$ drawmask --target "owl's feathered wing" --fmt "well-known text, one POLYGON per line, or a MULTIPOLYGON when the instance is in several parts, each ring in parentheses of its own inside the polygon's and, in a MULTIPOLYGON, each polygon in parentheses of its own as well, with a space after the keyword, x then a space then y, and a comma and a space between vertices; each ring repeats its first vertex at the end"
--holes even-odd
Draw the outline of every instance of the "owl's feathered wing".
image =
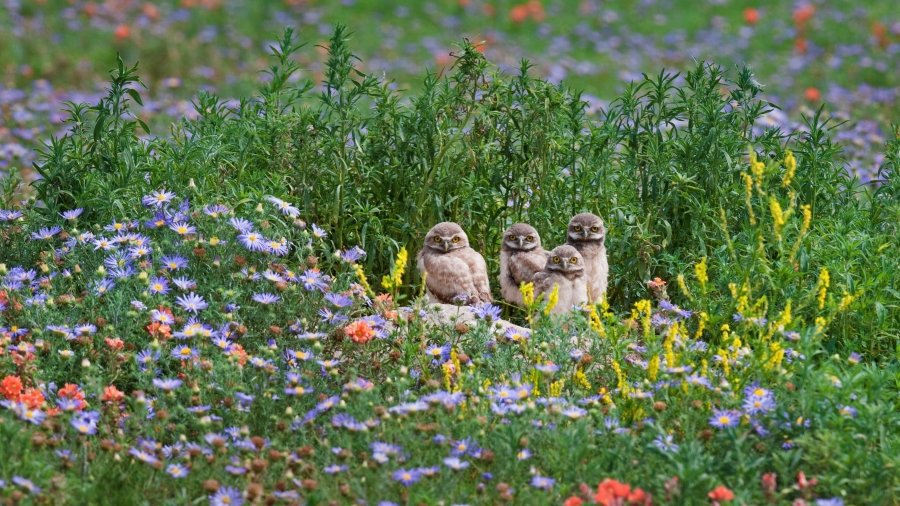
POLYGON ((487 275, 486 264, 482 256, 470 248, 465 248, 444 254, 422 251, 418 256, 418 265, 420 272, 426 272, 426 287, 432 298, 441 303, 449 304, 454 303, 453 299, 459 295, 465 295, 471 299, 476 298, 475 302, 492 302, 487 275))
POLYGON ((501 253, 501 270, 500 274, 501 290, 504 299, 520 306, 524 304, 520 290, 521 283, 529 283, 533 282, 536 274, 542 271, 546 264, 549 253, 541 248, 532 251, 511 253, 505 251, 501 253))
POLYGON ((486 263, 482 255, 470 247, 460 250, 470 269, 473 284, 478 298, 478 302, 493 302, 493 298, 491 293, 486 263))
POLYGON ((607 290, 609 269, 606 249, 604 244, 596 244, 576 242, 570 239, 565 243, 576 248, 583 257, 585 262, 585 267, 586 281, 592 302, 599 303, 607 290))

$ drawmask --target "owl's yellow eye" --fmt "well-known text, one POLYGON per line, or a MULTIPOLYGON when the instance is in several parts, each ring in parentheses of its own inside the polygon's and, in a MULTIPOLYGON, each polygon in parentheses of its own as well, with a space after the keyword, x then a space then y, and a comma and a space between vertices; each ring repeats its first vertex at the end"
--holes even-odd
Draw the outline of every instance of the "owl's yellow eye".
POLYGON ((560 257, 556 256, 557 257, 553 257, 553 262, 556 263, 560 263, 561 260, 560 257))
POLYGON ((599 230, 598 227, 594 226, 595 227, 591 227, 591 231, 593 232, 597 232, 599 230))
POLYGON ((533 236, 527 236, 526 239, 526 241, 530 242, 533 241, 533 236))
POLYGON ((518 238, 514 235, 509 235, 508 239, 511 241, 514 241, 518 238))
POLYGON ((441 238, 439 237, 435 237, 434 240, 434 242, 439 243, 441 242, 441 238))
POLYGON ((574 228, 575 231, 581 231, 582 227, 576 225, 574 228))
POLYGON ((459 237, 453 237, 452 240, 453 243, 458 243, 459 241, 459 237))
POLYGON ((571 259, 570 257, 570 262, 573 264, 577 264, 578 260, 577 257, 572 257, 571 259))

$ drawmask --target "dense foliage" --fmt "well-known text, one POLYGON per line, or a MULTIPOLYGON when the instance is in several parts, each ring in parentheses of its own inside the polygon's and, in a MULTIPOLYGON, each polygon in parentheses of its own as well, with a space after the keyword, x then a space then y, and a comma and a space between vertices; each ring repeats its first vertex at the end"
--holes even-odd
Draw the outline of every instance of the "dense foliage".
POLYGON ((621 482, 640 488, 658 503, 746 502, 845 497, 853 503, 890 504, 897 491, 897 240, 900 140, 888 142, 880 187, 870 193, 846 176, 828 132, 831 123, 817 115, 798 133, 753 128, 769 107, 749 69, 739 69, 731 81, 716 65, 699 64, 678 89, 666 72, 632 85, 597 120, 587 118, 577 93, 528 76, 527 61, 514 77, 497 73, 470 41, 460 45, 453 74, 427 77, 422 90, 408 94, 357 70, 342 27, 330 39, 322 92, 293 79, 295 42, 289 30, 275 48, 270 80, 257 96, 232 109, 211 93, 198 96, 198 119, 174 125, 170 136, 142 141, 128 105, 139 100, 137 70, 118 62, 105 100, 96 105, 70 104, 72 134, 48 144, 38 164, 40 206, 25 201, 0 213, 1 394, 5 399, 0 425, 0 495, 56 503, 181 503, 208 495, 212 504, 264 501, 475 502, 545 504, 579 494, 602 503, 621 482), (612 277, 608 304, 573 312, 565 326, 545 317, 548 300, 504 312, 531 331, 496 332, 500 307, 474 307, 482 322, 473 326, 431 327, 410 257, 433 222, 458 221, 495 271, 500 234, 505 226, 522 219, 536 226, 547 246, 561 242, 569 215, 589 210, 608 219, 612 277))

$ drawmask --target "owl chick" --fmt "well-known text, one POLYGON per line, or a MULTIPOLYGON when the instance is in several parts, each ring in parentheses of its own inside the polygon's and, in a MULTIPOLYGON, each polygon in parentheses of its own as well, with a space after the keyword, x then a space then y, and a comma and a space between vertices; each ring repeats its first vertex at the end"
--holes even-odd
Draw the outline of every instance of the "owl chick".
POLYGON ((565 314, 569 312, 573 305, 582 304, 588 301, 585 267, 583 258, 576 248, 568 245, 562 245, 551 251, 542 271, 534 275, 535 291, 535 296, 542 294, 550 295, 555 284, 559 286, 558 295, 558 301, 551 312, 555 314, 565 314))
POLYGON ((451 222, 443 222, 434 226, 426 235, 424 246, 417 256, 418 271, 426 275, 425 279, 427 291, 432 301, 448 304, 454 303, 454 298, 461 295, 466 297, 466 303, 492 302, 486 264, 483 256, 470 247, 467 236, 458 224, 451 222))
POLYGON ((519 223, 511 226, 504 234, 500 255, 500 280, 501 293, 504 299, 519 306, 524 306, 523 297, 520 291, 520 284, 532 282, 535 274, 543 270, 546 264, 549 253, 542 248, 540 238, 536 230, 528 224, 519 223))
POLYGON ((568 225, 566 245, 572 246, 577 249, 584 259, 584 267, 587 285, 589 290, 589 300, 593 303, 599 303, 606 291, 608 283, 608 273, 609 269, 605 244, 606 231, 602 219, 591 213, 583 213, 573 216, 568 225))

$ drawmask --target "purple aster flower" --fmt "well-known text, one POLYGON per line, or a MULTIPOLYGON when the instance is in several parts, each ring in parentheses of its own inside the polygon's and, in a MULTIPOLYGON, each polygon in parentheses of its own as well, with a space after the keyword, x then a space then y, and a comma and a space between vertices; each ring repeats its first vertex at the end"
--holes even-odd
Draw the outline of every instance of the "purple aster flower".
POLYGON ((326 231, 315 224, 312 224, 312 231, 314 237, 321 239, 326 238, 328 235, 326 231))
POLYGON ((264 239, 263 244, 263 249, 267 252, 273 254, 277 256, 283 256, 289 253, 290 246, 290 242, 282 242, 277 240, 271 239, 264 239))
POLYGON ((28 408, 24 403, 17 403, 13 409, 18 418, 39 426, 46 417, 46 414, 40 410, 28 408))
POLYGON ((495 321, 500 319, 501 308, 488 303, 478 303, 472 310, 476 317, 490 321, 495 321))
POLYGON ((71 421, 70 423, 80 435, 93 435, 97 433, 97 426, 95 421, 90 418, 76 415, 71 421))
POLYGON ((526 341, 530 339, 530 334, 527 330, 521 329, 514 327, 509 327, 504 334, 504 339, 509 342, 513 342, 517 343, 526 341))
POLYGON ((243 218, 237 217, 232 217, 229 221, 232 227, 236 229, 238 232, 245 233, 249 232, 253 227, 253 223, 250 221, 243 218))
POLYGON ((856 409, 850 406, 842 405, 839 409, 839 413, 843 416, 852 418, 856 418, 858 414, 856 409))
POLYGON ((816 506, 844 506, 844 502, 842 498, 834 497, 829 499, 816 499, 815 502, 816 506))
POLYGON ((188 360, 197 358, 197 352, 188 346, 182 345, 174 348, 171 353, 172 358, 183 360, 188 360))
POLYGON ((551 374, 559 370, 559 366, 554 364, 537 364, 533 366, 535 370, 547 374, 551 374))
POLYGON ((83 208, 79 208, 71 210, 65 211, 59 214, 62 218, 71 221, 77 219, 83 212, 83 208))
POLYGON ((759 382, 755 382, 750 385, 746 387, 743 392, 746 397, 766 398, 770 398, 774 399, 773 393, 769 390, 761 387, 759 382))
POLYGON ((342 252, 340 256, 343 261, 349 263, 354 263, 366 255, 366 252, 358 246, 355 247, 342 252))
POLYGON ((174 222, 168 227, 180 235, 187 235, 196 233, 196 227, 182 222, 174 222))
POLYGON ((176 298, 176 303, 186 311, 196 314, 200 311, 208 307, 208 305, 202 297, 194 293, 190 293, 176 298))
POLYGON ((281 300, 280 296, 268 293, 253 294, 252 300, 256 302, 264 305, 268 305, 276 303, 281 300))
POLYGON ((340 294, 334 293, 326 293, 325 296, 326 301, 339 308, 347 307, 353 303, 353 299, 348 296, 340 294))
POLYGON ((205 207, 203 213, 216 219, 220 215, 228 213, 229 209, 225 206, 220 204, 212 204, 214 205, 209 205, 205 207))
POLYGON ((208 496, 210 502, 210 506, 239 506, 243 504, 244 500, 240 491, 236 488, 228 486, 220 488, 214 495, 208 496))
POLYGON ((171 219, 162 211, 157 211, 153 218, 144 222, 144 227, 152 229, 153 228, 160 228, 167 225, 171 223, 171 219))
POLYGON ((327 323, 331 325, 337 325, 347 321, 349 319, 340 312, 333 313, 330 309, 326 308, 321 308, 318 313, 321 318, 322 318, 321 322, 327 323))
POLYGON ((708 420, 711 426, 722 429, 735 427, 739 424, 741 416, 739 412, 722 410, 713 410, 713 416, 708 420))
POLYGON ((420 480, 421 476, 418 470, 414 469, 409 470, 401 468, 397 470, 392 473, 392 478, 403 485, 408 486, 420 480))
POLYGON ((91 283, 91 292, 96 296, 101 296, 105 294, 109 291, 116 286, 116 283, 109 279, 105 278, 100 280, 96 280, 91 283))
POLYGON ((173 279, 174 284, 182 291, 194 290, 197 286, 195 281, 182 276, 178 278, 173 279))
POLYGON ((332 475, 337 473, 342 472, 347 470, 347 465, 342 465, 333 464, 325 467, 323 470, 327 473, 332 475))
POLYGON ((164 268, 172 271, 187 267, 188 263, 187 259, 176 254, 175 255, 163 256, 160 260, 164 268))
POLYGON ((458 457, 448 457, 443 459, 443 463, 452 470, 457 471, 465 469, 470 466, 470 462, 460 460, 458 457))
POLYGON ((262 251, 266 249, 264 237, 259 233, 251 231, 248 231, 237 236, 237 238, 244 247, 250 251, 262 251))
POLYGON ((555 483, 555 479, 547 477, 543 477, 539 475, 534 475, 529 483, 533 487, 548 491, 551 490, 555 483))
POLYGON ((36 232, 33 232, 31 235, 32 240, 49 240, 61 231, 61 227, 57 226, 47 228, 43 228, 36 232))
POLYGON ((161 191, 155 191, 150 194, 143 197, 142 200, 143 205, 149 207, 162 207, 169 203, 177 196, 173 193, 163 190, 161 191))
POLYGON ((776 403, 773 396, 750 396, 744 399, 743 408, 747 414, 754 415, 770 412, 775 409, 776 403))
POLYGON ((282 200, 275 197, 269 197, 268 201, 274 204, 281 212, 284 215, 295 217, 299 216, 300 212, 298 208, 282 200))
POLYGON ((170 379, 160 379, 154 378, 152 381, 153 385, 158 388, 165 391, 171 391, 178 388, 182 385, 182 380, 176 378, 170 379))
POLYGON ((678 445, 673 443, 673 435, 659 435, 654 439, 653 444, 663 452, 677 452, 679 447, 678 445))
POLYGON ((561 413, 562 415, 572 419, 577 419, 582 418, 586 416, 588 412, 584 409, 576 406, 570 406, 564 409, 563 409, 561 413))
POLYGON ((15 475, 13 475, 12 482, 17 486, 21 487, 31 494, 37 494, 41 493, 42 489, 34 484, 31 480, 15 475))
POLYGON ((321 273, 310 269, 307 269, 304 273, 301 279, 304 285, 304 287, 307 291, 318 290, 322 292, 326 292, 327 284, 323 281, 321 273))
POLYGON ((187 467, 177 463, 167 465, 166 472, 170 475, 175 478, 183 478, 189 475, 189 470, 187 467))
POLYGON ((166 294, 170 291, 169 284, 168 280, 162 277, 155 277, 151 278, 149 286, 149 292, 155 294, 166 294))
POLYGON ((855 365, 859 363, 861 359, 861 358, 860 354, 856 352, 852 352, 848 358, 848 360, 851 364, 855 365))

